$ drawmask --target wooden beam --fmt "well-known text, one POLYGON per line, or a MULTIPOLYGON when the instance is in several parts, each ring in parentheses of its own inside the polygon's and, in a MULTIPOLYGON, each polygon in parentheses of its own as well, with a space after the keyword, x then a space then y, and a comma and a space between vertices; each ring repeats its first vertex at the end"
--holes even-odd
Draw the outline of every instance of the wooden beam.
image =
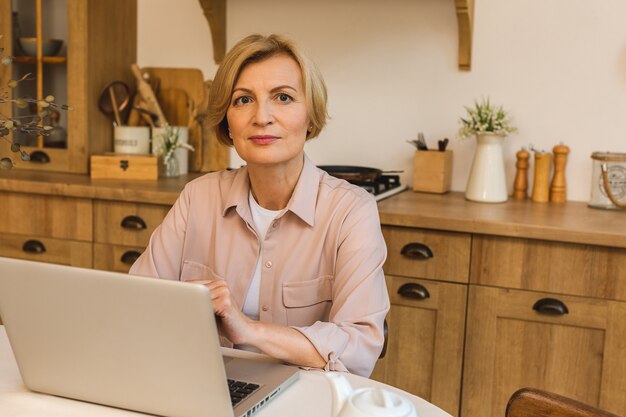
POLYGON ((226 47, 226 0, 199 0, 199 2, 210 27, 212 39, 214 60, 216 64, 220 64, 225 55, 226 47))
POLYGON ((471 71, 472 49, 473 25, 474 13, 474 0, 455 0, 456 11, 458 26, 458 64, 460 70, 471 71))

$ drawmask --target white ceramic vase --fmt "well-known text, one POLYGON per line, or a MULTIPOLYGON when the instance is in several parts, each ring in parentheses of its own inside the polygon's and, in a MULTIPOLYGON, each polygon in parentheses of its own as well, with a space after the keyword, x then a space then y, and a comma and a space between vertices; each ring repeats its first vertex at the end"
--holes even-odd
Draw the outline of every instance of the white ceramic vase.
POLYGON ((477 145, 466 189, 465 196, 468 200, 480 202, 493 203, 505 202, 508 197, 507 192, 503 154, 503 143, 505 136, 492 133, 482 133, 476 135, 477 145))

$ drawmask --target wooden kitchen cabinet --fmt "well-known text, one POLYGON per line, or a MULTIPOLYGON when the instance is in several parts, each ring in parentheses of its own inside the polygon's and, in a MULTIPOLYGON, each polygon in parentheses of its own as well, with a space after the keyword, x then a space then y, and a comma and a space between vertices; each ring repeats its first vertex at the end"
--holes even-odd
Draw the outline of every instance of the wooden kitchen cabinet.
POLYGON ((94 268, 119 272, 127 272, 137 258, 144 250, 154 229, 160 224, 170 209, 170 205, 161 205, 95 200, 94 205, 94 268))
POLYGON ((389 331, 386 356, 379 360, 373 373, 372 378, 408 391, 429 401, 453 415, 458 415, 459 411, 466 304, 470 264, 471 236, 465 233, 446 232, 414 228, 384 226, 382 230, 389 254, 384 267, 391 304, 387 319, 389 331))
MULTIPOLYGON (((57 103, 69 105, 71 110, 61 112, 61 124, 67 131, 67 143, 53 146, 40 139, 32 142, 28 135, 16 139, 24 145, 22 149, 30 154, 35 163, 17 163, 17 169, 80 173, 88 173, 90 154, 112 151, 112 120, 98 110, 98 101, 102 91, 109 82, 120 80, 129 83, 134 79, 128 67, 136 61, 137 27, 137 0, 68 0, 64 2, 40 2, 42 12, 36 20, 36 1, 24 1, 0 0, 0 21, 4 37, 0 41, 6 55, 17 55, 12 65, 0 68, 0 85, 5 86, 10 79, 18 79, 31 72, 36 78, 19 84, 30 87, 34 83, 35 92, 27 95, 40 100, 47 95, 54 95, 57 103), (59 37, 58 33, 65 33, 64 48, 66 56, 44 57, 20 56, 21 51, 14 49, 12 7, 17 6, 18 17, 27 13, 32 15, 28 20, 42 22, 33 27, 21 26, 21 37, 59 37)), ((17 114, 20 109, 8 103, 0 106, 0 111, 5 115, 17 114)), ((10 154, 9 144, 2 140, 0 154, 10 154)))
POLYGON ((453 415, 458 415, 460 395, 465 318, 467 291, 467 285, 432 281, 387 275, 387 283, 391 304, 391 308, 387 318, 389 332, 386 356, 379 360, 371 378, 403 389, 429 401, 453 415))
POLYGON ((558 393, 621 415, 626 411, 626 363, 624 359, 626 344, 626 303, 593 298, 470 285, 463 384, 462 417, 500 417, 504 415, 507 401, 513 392, 522 387, 533 387, 558 393), (539 300, 557 300, 567 308, 567 314, 541 313, 533 308, 539 300))

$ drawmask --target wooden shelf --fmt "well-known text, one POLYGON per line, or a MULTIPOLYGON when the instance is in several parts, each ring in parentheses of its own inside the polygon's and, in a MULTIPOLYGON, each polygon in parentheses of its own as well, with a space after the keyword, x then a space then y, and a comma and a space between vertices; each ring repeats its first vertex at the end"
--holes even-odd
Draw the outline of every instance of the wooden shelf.
MULTIPOLYGON (((41 61, 45 64, 65 64, 67 61, 67 57, 61 56, 44 56, 41 61)), ((13 62, 22 63, 33 63, 33 64, 37 63, 37 58, 32 56, 13 56, 13 62)))
MULTIPOLYGON (((458 64, 459 70, 467 71, 471 70, 471 59, 473 27, 474 0, 454 0, 457 18, 458 32, 458 64)), ((213 46, 214 60, 216 64, 221 63, 226 51, 226 0, 199 0, 199 1, 209 25, 211 32, 213 46)))

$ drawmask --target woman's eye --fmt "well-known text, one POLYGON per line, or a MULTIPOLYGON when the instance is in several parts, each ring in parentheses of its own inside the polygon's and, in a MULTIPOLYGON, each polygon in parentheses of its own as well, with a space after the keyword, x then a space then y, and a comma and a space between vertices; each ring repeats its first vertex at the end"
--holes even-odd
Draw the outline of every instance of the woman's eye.
POLYGON ((293 100, 292 97, 287 94, 283 93, 277 95, 277 97, 280 102, 284 103, 288 103, 292 101, 293 100))
POLYGON ((247 96, 243 96, 236 98, 233 103, 235 104, 233 105, 238 105, 247 104, 251 102, 251 98, 247 96))

